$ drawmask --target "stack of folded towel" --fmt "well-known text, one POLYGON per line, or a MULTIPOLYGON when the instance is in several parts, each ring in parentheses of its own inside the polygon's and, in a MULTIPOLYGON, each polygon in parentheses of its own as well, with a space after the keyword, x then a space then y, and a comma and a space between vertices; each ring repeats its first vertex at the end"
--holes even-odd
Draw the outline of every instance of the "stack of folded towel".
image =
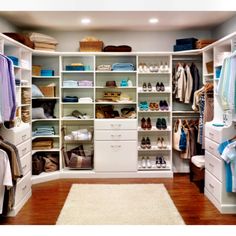
POLYGON ((53 140, 51 139, 36 139, 38 140, 34 140, 32 143, 32 149, 35 150, 41 150, 52 149, 53 147, 53 140))
POLYGON ((84 98, 79 98, 79 103, 92 103, 93 101, 93 99, 89 97, 82 97, 84 98))
POLYGON ((43 127, 39 127, 34 130, 36 131, 33 131, 33 136, 44 136, 55 135, 55 131, 54 127, 50 126, 41 126, 43 127))
POLYGON ((66 141, 77 140, 81 140, 85 141, 93 139, 92 138, 92 134, 89 130, 88 132, 88 129, 79 129, 81 130, 72 131, 71 134, 67 135, 64 136, 64 140, 66 141))
POLYGON ((34 49, 38 50, 55 51, 56 51, 56 47, 58 43, 56 39, 50 36, 44 34, 32 32, 29 35, 30 40, 34 42, 34 49))
POLYGON ((134 71, 134 65, 131 63, 114 63, 112 66, 112 71, 134 71))

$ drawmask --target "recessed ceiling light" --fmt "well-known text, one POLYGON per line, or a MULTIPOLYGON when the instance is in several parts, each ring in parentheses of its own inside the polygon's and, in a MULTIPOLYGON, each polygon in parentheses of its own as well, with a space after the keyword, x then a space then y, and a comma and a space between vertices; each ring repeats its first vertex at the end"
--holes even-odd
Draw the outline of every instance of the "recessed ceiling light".
POLYGON ((88 18, 83 18, 81 21, 82 24, 88 24, 92 21, 88 18))
POLYGON ((159 22, 160 21, 156 18, 150 18, 149 21, 149 23, 154 24, 159 22))

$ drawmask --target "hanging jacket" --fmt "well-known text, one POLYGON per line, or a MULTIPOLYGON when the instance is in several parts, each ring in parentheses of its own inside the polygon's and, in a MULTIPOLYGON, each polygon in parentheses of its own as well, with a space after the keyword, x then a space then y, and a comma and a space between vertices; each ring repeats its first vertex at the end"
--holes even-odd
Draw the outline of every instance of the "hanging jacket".
POLYGON ((190 67, 190 71, 193 79, 193 84, 191 96, 190 101, 193 102, 193 100, 194 92, 197 91, 200 87, 200 76, 199 71, 197 67, 193 62, 190 67))
POLYGON ((177 92, 176 98, 179 99, 180 102, 184 102, 186 90, 186 78, 185 71, 182 65, 179 65, 176 73, 176 80, 178 81, 177 84, 178 89, 177 92))
POLYGON ((190 71, 190 67, 187 65, 185 66, 186 80, 186 88, 185 92, 184 101, 185 103, 189 103, 191 98, 193 85, 193 79, 190 71))

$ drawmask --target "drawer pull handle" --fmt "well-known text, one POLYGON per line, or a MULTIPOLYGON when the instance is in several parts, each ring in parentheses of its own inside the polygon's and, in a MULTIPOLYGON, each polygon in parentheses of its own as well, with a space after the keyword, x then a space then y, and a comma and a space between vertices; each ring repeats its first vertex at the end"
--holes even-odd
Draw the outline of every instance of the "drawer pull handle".
POLYGON ((111 145, 112 148, 121 148, 121 145, 111 145))
POLYGON ((27 188, 26 184, 23 188, 22 186, 22 191, 23 191, 27 188))
POLYGON ((121 137, 120 133, 119 135, 115 135, 111 134, 111 137, 121 137))
POLYGON ((25 165, 21 168, 24 169, 28 166, 26 165, 25 165))
POLYGON ((25 135, 22 135, 22 140, 23 140, 27 137, 26 133, 25 135))
POLYGON ((214 134, 210 132, 209 133, 210 136, 214 136, 214 134))
POLYGON ((215 166, 211 163, 208 164, 212 167, 213 167, 215 166))
POLYGON ((209 183, 209 185, 213 190, 214 188, 214 186, 213 185, 209 183))
POLYGON ((111 124, 111 127, 118 128, 122 127, 121 126, 121 124, 111 124))
POLYGON ((214 148, 210 146, 209 145, 209 149, 214 150, 214 148))
POLYGON ((23 150, 22 148, 22 154, 26 153, 27 149, 28 148, 24 148, 23 150))

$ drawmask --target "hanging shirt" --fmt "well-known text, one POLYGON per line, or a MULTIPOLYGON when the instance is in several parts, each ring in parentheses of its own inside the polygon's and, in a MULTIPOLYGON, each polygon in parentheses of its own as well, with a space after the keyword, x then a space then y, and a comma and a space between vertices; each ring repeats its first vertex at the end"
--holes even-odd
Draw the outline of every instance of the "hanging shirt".
POLYGON ((1 149, 0 150, 0 214, 2 213, 4 197, 5 189, 5 187, 9 187, 13 186, 12 179, 11 170, 8 156, 7 156, 6 152, 1 149))
POLYGON ((5 56, 0 54, 0 90, 0 97, 1 103, 0 107, 1 119, 3 121, 7 121, 14 120, 16 111, 16 89, 15 84, 14 69, 13 64, 11 60, 5 56))
POLYGON ((228 144, 225 148, 221 156, 224 161, 228 164, 228 167, 226 167, 226 191, 229 192, 236 192, 236 140, 235 142, 228 144), (230 168, 230 169, 228 168, 229 166, 230 168), (231 170, 231 174, 230 172, 231 170))

